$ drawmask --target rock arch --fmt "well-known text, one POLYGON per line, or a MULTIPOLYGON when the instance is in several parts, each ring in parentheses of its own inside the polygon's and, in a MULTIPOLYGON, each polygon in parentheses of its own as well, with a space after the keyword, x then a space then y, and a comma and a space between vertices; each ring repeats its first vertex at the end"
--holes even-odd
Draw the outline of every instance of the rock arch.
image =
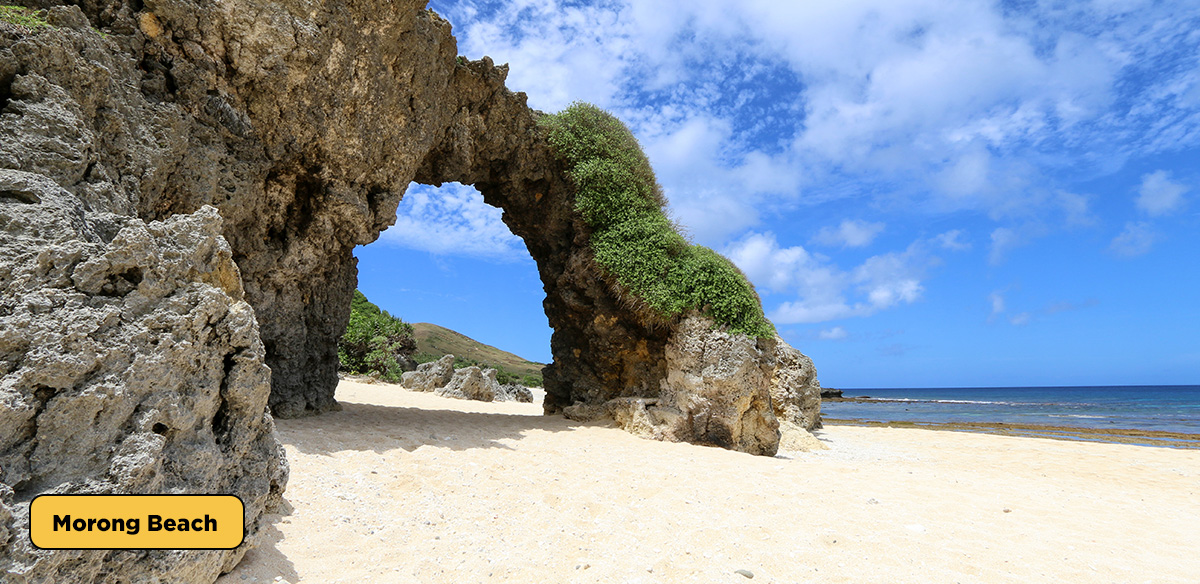
POLYGON ((287 472, 269 412, 288 418, 336 408, 336 341, 345 325, 356 277, 353 247, 371 242, 394 221, 396 208, 409 182, 473 184, 527 245, 545 288, 554 362, 546 371, 547 410, 581 418, 609 414, 635 433, 770 454, 779 446, 779 425, 815 426, 820 393, 810 361, 780 340, 725 334, 694 313, 661 327, 647 323, 615 296, 589 255, 587 227, 575 211, 564 169, 537 130, 537 114, 503 85, 508 68, 459 59, 449 24, 416 0, 233 0, 217 3, 194 0, 85 0, 66 6, 55 0, 17 0, 47 8, 50 27, 28 30, 0 22, 0 542, 0 569, 34 582, 87 581, 119 571, 125 579, 205 582, 237 563, 245 551, 125 553, 103 550, 62 553, 32 548, 24 532, 29 499, 43 492, 232 492, 243 497, 251 542, 260 528, 259 516, 282 492, 287 472))

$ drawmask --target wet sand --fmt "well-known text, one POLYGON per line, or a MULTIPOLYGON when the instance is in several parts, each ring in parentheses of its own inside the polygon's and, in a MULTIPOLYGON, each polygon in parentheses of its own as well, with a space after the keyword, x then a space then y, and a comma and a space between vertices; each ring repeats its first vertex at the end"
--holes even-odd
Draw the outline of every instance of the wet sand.
POLYGON ((276 422, 292 468, 284 511, 272 516, 259 546, 220 583, 267 582, 748 582, 831 582, 1196 582, 1200 564, 1200 451, 923 429, 831 425, 816 434, 830 449, 761 458, 707 447, 646 441, 614 428, 542 416, 539 404, 493 404, 448 399, 391 386, 342 382, 337 395, 345 410, 317 417, 276 422))

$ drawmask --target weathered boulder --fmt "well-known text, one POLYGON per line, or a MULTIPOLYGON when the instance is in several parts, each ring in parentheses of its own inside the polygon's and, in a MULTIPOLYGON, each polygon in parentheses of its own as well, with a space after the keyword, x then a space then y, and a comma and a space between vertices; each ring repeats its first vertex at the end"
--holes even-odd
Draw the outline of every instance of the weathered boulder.
POLYGON ((773 409, 776 416, 781 422, 788 422, 809 431, 820 427, 820 411, 822 392, 815 368, 810 358, 793 348, 780 337, 776 336, 773 357, 773 373, 770 386, 773 409))
POLYGON ((485 369, 475 366, 467 366, 454 371, 452 378, 445 386, 434 391, 440 396, 489 402, 495 401, 498 395, 502 397, 506 396, 496 379, 497 370, 489 368, 485 369))
POLYGON ((632 397, 618 398, 599 404, 580 403, 565 409, 568 418, 585 421, 604 416, 611 417, 623 428, 635 434, 654 439, 691 442, 733 449, 755 454, 775 455, 780 438, 779 423, 774 413, 770 394, 773 363, 770 357, 776 348, 774 339, 757 339, 718 330, 711 319, 694 315, 682 320, 674 329, 670 342, 666 345, 665 368, 668 373, 657 396, 652 398, 632 397))
POLYGON ((496 401, 515 401, 523 403, 533 403, 533 394, 529 388, 519 384, 510 383, 501 385, 501 392, 498 392, 496 401))
POLYGON ((286 481, 287 468, 266 407, 270 373, 263 361, 263 349, 252 308, 244 301, 239 273, 221 233, 221 218, 211 206, 157 223, 89 210, 82 200, 42 174, 0 169, 0 546, 0 566, 5 582, 92 582, 114 577, 130 582, 210 582, 239 561, 248 546, 226 551, 188 551, 40 550, 31 546, 28 534, 29 500, 42 493, 233 493, 244 501, 248 541, 252 545, 260 529, 263 509, 278 501, 286 481))
POLYGON ((419 365, 415 371, 404 372, 401 376, 401 384, 408 389, 427 392, 437 390, 447 385, 456 373, 453 367, 455 356, 447 354, 437 360, 419 365))

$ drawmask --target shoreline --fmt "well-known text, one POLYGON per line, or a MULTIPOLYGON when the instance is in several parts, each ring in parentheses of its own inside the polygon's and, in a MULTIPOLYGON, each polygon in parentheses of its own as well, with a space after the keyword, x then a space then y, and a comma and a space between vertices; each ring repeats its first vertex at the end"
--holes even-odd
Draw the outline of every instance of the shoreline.
POLYGON ((292 470, 283 508, 270 515, 257 545, 219 584, 533 582, 747 582, 751 572, 754 583, 833 582, 1189 582, 1200 572, 1200 535, 1188 510, 1200 494, 1200 451, 960 432, 830 424, 813 434, 829 448, 766 457, 689 444, 646 440, 609 425, 580 423, 542 413, 539 404, 469 402, 409 391, 394 385, 341 382, 337 395, 343 411, 275 422, 292 470))
MULTIPOLYGON (((1200 449, 1200 434, 1120 428, 1100 429, 1079 427, 995 422, 931 422, 909 421, 882 421, 851 418, 830 418, 822 415, 822 423, 837 426, 847 426, 936 430, 1050 439, 1067 441, 1103 443, 1182 449, 1200 449)), ((836 401, 857 401, 853 398, 836 401)))

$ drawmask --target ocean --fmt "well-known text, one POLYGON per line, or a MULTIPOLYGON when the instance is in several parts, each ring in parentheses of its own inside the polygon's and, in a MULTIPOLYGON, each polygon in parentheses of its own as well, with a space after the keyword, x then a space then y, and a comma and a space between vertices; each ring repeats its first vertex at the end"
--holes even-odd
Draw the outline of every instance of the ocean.
POLYGON ((1167 446, 1176 441, 1200 442, 1200 386, 1096 386, 1092 387, 1051 387, 864 389, 843 390, 843 397, 866 399, 826 400, 822 405, 823 418, 866 423, 910 423, 914 425, 953 426, 963 429, 993 430, 1000 426, 1024 428, 1023 435, 1039 435, 1038 427, 1076 429, 1080 432, 1052 432, 1074 439, 1144 443, 1167 446), (1130 439, 1110 440, 1105 437, 1110 434, 1154 436, 1151 442, 1130 439))

